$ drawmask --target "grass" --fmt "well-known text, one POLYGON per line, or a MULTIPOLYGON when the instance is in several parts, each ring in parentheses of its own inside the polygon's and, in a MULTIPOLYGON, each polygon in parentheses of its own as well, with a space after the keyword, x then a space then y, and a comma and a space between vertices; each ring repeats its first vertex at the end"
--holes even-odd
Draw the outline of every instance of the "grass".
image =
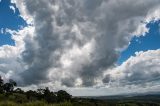
POLYGON ((9 101, 2 101, 4 102, 0 102, 0 106, 73 106, 70 102, 66 102, 57 104, 47 104, 46 102, 40 101, 31 102, 27 103, 19 104, 9 101))
POLYGON ((1 101, 0 104, 0 106, 160 106, 160 104, 156 103, 158 104, 154 103, 150 104, 144 103, 138 103, 134 102, 136 103, 132 102, 134 103, 129 102, 115 103, 109 103, 109 104, 105 102, 103 103, 99 102, 96 104, 92 102, 88 102, 86 101, 81 103, 75 102, 71 103, 73 102, 66 102, 54 104, 49 104, 43 101, 37 101, 25 103, 19 104, 21 103, 17 103, 10 101, 1 101))

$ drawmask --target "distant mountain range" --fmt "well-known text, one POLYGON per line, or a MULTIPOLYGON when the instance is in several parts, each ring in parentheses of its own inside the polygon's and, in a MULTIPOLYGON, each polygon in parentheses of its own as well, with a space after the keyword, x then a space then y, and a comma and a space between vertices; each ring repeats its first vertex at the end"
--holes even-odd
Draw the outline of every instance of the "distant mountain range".
POLYGON ((123 94, 119 95, 107 96, 90 96, 80 97, 83 98, 94 99, 98 100, 111 101, 115 101, 113 100, 120 101, 145 101, 143 102, 147 101, 150 102, 148 101, 153 102, 160 102, 160 92, 150 92, 146 93, 137 93, 123 94))

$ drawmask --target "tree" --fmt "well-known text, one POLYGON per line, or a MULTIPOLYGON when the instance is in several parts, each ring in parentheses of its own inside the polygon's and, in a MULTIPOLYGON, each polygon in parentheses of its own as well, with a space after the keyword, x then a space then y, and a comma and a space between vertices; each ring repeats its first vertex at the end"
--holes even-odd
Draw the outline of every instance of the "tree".
POLYGON ((14 80, 10 79, 9 82, 13 87, 16 86, 17 86, 17 84, 14 80))
POLYGON ((23 94, 24 92, 22 89, 18 88, 13 91, 16 93, 23 94))
POLYGON ((0 77, 0 86, 3 86, 3 80, 1 76, 0 77))
POLYGON ((9 92, 9 93, 13 92, 14 87, 17 86, 16 82, 14 80, 10 79, 9 82, 4 84, 3 87, 3 88, 6 93, 9 92))
POLYGON ((37 98, 37 92, 35 91, 30 90, 25 93, 27 97, 27 99, 31 100, 32 101, 36 100, 37 98))
POLYGON ((43 91, 43 96, 45 100, 49 103, 53 103, 56 102, 56 95, 52 92, 50 91, 48 87, 46 87, 43 91))
POLYGON ((3 87, 4 83, 2 77, 0 75, 0 93, 3 93, 4 92, 3 87))
POLYGON ((65 91, 63 90, 61 90, 57 92, 57 100, 58 102, 62 102, 71 100, 71 98, 72 96, 65 91))
POLYGON ((26 91, 26 92, 19 88, 18 88, 14 90, 14 87, 18 85, 17 84, 14 80, 10 79, 9 82, 5 83, 4 83, 2 78, 0 75, 0 94, 2 94, 2 93, 9 99, 19 103, 22 103, 30 101, 40 100, 44 100, 49 103, 62 102, 66 101, 70 101, 72 96, 65 91, 61 90, 55 93, 55 92, 50 91, 48 87, 47 87, 44 89, 37 89, 37 91, 33 91, 33 90, 26 91))

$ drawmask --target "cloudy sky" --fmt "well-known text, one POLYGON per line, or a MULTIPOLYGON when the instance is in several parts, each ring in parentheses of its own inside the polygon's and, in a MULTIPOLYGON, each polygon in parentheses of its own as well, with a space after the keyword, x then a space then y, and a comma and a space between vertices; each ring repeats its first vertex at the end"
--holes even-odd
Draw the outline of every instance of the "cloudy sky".
POLYGON ((77 96, 110 95, 132 93, 159 92, 160 84, 160 0, 0 0, 0 74, 4 80, 13 79, 17 82, 19 87, 27 90, 41 88, 48 86, 50 89, 55 91, 61 89, 66 90, 73 95, 77 96))

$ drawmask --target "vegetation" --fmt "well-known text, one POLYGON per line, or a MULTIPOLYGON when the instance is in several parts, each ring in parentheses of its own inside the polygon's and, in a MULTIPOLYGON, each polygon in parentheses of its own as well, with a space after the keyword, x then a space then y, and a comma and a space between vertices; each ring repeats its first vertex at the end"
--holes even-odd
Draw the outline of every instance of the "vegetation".
POLYGON ((151 98, 146 98, 145 96, 145 99, 142 97, 129 98, 111 99, 105 99, 95 98, 97 99, 73 97, 65 91, 63 90, 58 91, 58 92, 51 92, 47 86, 45 89, 38 89, 35 91, 31 90, 27 91, 23 91, 22 89, 18 88, 15 89, 16 84, 17 85, 15 81, 11 80, 8 81, 10 82, 4 83, 4 82, 2 78, 0 76, 0 106, 160 106, 160 96, 155 96, 157 97, 152 96, 151 98))
MULTIPOLYGON (((54 92, 50 91, 48 87, 47 87, 44 89, 38 89, 35 91, 31 90, 27 91, 26 92, 19 88, 14 89, 16 85, 17 85, 15 81, 11 80, 8 81, 10 82, 4 83, 4 82, 2 78, 0 76, 0 106, 3 106, 4 103, 4 106, 13 104, 13 106, 19 104, 19 105, 21 104, 22 106, 22 102, 25 106, 27 106, 31 104, 38 104, 36 105, 41 104, 58 104, 58 102, 61 106, 60 102, 65 102, 62 104, 70 104, 70 102, 72 98, 72 96, 65 91, 61 90, 57 92, 54 92)), ((54 106, 58 106, 60 105, 56 105, 54 106)))

